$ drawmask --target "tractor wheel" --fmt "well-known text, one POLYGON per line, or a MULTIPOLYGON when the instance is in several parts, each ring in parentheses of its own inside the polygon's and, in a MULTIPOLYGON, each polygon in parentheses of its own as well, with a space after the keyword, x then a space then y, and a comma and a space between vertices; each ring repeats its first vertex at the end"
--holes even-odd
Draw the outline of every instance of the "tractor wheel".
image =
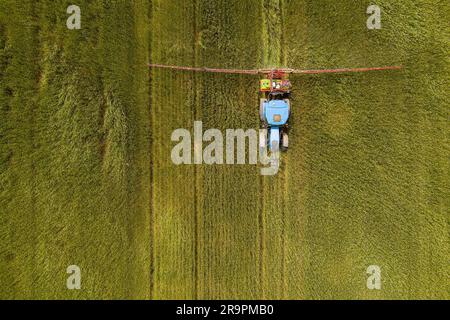
POLYGON ((264 103, 268 102, 267 101, 267 100, 263 98, 261 99, 260 100, 260 110, 259 108, 260 120, 263 122, 265 122, 266 118, 265 120, 264 111, 264 103))
POLYGON ((287 151, 289 146, 289 141, 288 134, 285 132, 283 132, 281 136, 281 150, 283 151, 287 151))
POLYGON ((287 103, 288 107, 288 111, 290 111, 288 113, 290 117, 291 114, 291 107, 290 100, 288 99, 284 99, 285 103, 287 103))

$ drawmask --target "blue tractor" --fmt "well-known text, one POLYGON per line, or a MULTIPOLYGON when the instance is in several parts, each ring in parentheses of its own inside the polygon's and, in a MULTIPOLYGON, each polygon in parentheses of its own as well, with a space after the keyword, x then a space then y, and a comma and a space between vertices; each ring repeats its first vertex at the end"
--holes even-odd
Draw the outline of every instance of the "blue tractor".
POLYGON ((275 152, 279 150, 283 151, 287 151, 289 145, 288 134, 288 123, 291 111, 290 104, 290 94, 291 84, 287 77, 288 75, 283 72, 275 70, 268 74, 268 79, 262 79, 260 83, 260 90, 264 97, 260 99, 260 119, 262 123, 262 129, 260 132, 260 148, 266 148, 268 145, 270 152, 275 152))

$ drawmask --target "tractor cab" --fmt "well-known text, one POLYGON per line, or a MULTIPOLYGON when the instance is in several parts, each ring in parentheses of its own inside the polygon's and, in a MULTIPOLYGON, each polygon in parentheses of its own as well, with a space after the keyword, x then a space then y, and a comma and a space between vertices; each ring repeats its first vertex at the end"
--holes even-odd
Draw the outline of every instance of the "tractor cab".
POLYGON ((290 81, 288 77, 288 73, 283 72, 281 71, 273 70, 268 73, 266 78, 260 80, 260 92, 264 94, 267 99, 269 95, 274 96, 282 95, 287 98, 291 91, 292 86, 290 81))

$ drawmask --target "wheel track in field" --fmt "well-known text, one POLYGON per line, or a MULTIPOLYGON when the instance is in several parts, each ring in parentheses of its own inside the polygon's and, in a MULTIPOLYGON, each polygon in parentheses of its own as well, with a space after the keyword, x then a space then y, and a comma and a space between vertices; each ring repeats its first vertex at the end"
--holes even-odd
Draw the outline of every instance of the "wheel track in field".
MULTIPOLYGON (((261 187, 263 196, 260 198, 261 206, 261 210, 259 219, 260 247, 260 276, 262 281, 261 292, 263 298, 274 298, 273 296, 267 296, 266 289, 272 286, 268 283, 270 275, 265 264, 269 264, 267 251, 271 249, 264 244, 267 240, 267 232, 266 225, 269 216, 279 214, 279 220, 281 232, 279 235, 279 249, 281 253, 279 271, 280 283, 281 287, 275 298, 284 298, 286 285, 286 253, 285 249, 286 245, 285 232, 282 231, 285 227, 285 204, 287 192, 287 163, 285 158, 282 154, 282 160, 280 170, 276 176, 272 177, 261 177, 261 187), (279 204, 280 210, 273 210, 274 205, 279 204), (265 202, 270 202, 266 205, 265 206, 265 202)), ((263 41, 262 63, 263 67, 275 67, 286 66, 285 53, 283 49, 284 45, 284 38, 283 34, 284 24, 284 0, 274 1, 262 0, 262 15, 263 41)))
MULTIPOLYGON (((155 219, 154 214, 155 212, 153 204, 154 200, 154 163, 155 163, 153 155, 150 158, 150 172, 149 177, 150 181, 149 188, 150 195, 149 214, 150 233, 149 237, 150 239, 149 250, 150 262, 149 285, 149 297, 151 301, 154 297, 154 283, 155 261, 155 250, 154 246, 155 232, 154 227, 155 219)), ((148 90, 149 98, 150 119, 150 125, 152 125, 152 109, 153 105, 152 82, 152 72, 150 71, 148 75, 149 87, 149 92, 148 90)), ((149 3, 148 20, 151 25, 153 18, 153 2, 150 0, 149 3)), ((153 47, 152 38, 152 32, 149 32, 148 43, 149 41, 149 59, 152 60, 152 51, 153 47)), ((149 140, 149 150, 153 150, 153 142, 154 138, 151 132, 149 140)))
MULTIPOLYGON (((262 246, 261 254, 262 258, 262 277, 264 298, 285 299, 296 299, 305 297, 305 276, 302 267, 308 259, 308 254, 297 245, 304 242, 304 229, 307 222, 304 206, 307 195, 307 183, 308 177, 305 171, 305 151, 307 147, 307 140, 303 136, 303 130, 300 121, 303 116, 300 101, 296 101, 294 91, 293 102, 293 116, 290 121, 293 126, 290 135, 295 143, 291 145, 289 152, 281 154, 281 167, 277 176, 270 178, 262 178, 261 183, 264 196, 261 200, 263 207, 261 211, 262 220, 265 224, 261 226, 261 242, 267 244, 262 246), (279 256, 280 263, 268 260, 270 256, 269 249, 279 256)), ((264 19, 271 18, 271 22, 266 29, 264 40, 264 49, 269 53, 263 54, 263 65, 268 66, 272 65, 295 68, 307 66, 306 62, 309 58, 307 47, 308 29, 307 4, 283 0, 279 0, 276 6, 264 12, 264 19), (273 36, 269 35, 271 28, 273 36)), ((293 78, 297 93, 302 94, 298 78, 293 78)))
MULTIPOLYGON (((199 237, 199 223, 201 220, 201 214, 202 200, 199 195, 200 195, 201 186, 202 182, 201 175, 199 168, 195 166, 194 173, 194 213, 194 259, 193 274, 195 290, 193 294, 195 300, 199 299, 200 292, 199 269, 199 251, 201 251, 199 237)), ((193 60, 195 65, 197 65, 198 55, 199 57, 197 41, 198 30, 197 11, 197 0, 193 0, 193 39, 193 60)), ((194 115, 194 119, 200 119, 199 115, 201 112, 201 107, 198 102, 197 85, 197 80, 198 74, 193 74, 193 87, 195 91, 193 95, 194 115)))

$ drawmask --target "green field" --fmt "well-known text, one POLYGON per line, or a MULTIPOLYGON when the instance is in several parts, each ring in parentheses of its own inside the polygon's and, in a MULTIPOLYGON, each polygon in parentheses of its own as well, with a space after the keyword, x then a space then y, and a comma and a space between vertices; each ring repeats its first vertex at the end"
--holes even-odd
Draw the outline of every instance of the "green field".
POLYGON ((133 0, 101 1, 1 0, 0 5, 0 299, 121 299, 449 299, 450 152, 449 129, 450 40, 448 30, 450 3, 428 0, 375 1, 382 9, 382 30, 368 30, 366 26, 368 1, 239 0, 133 0), (223 75, 147 69, 147 63, 232 68, 291 67, 301 69, 403 65, 402 71, 355 74, 295 76, 289 152, 282 155, 281 171, 274 177, 262 177, 257 165, 173 165, 170 155, 175 143, 169 141, 174 128, 192 129, 194 120, 201 120, 205 129, 258 128, 258 78, 248 75, 223 75), (81 7, 82 30, 66 29, 66 9, 72 3, 81 7), (66 289, 67 267, 74 264, 82 269, 82 290, 66 289), (382 271, 382 290, 367 290, 367 266, 378 265, 382 271))

